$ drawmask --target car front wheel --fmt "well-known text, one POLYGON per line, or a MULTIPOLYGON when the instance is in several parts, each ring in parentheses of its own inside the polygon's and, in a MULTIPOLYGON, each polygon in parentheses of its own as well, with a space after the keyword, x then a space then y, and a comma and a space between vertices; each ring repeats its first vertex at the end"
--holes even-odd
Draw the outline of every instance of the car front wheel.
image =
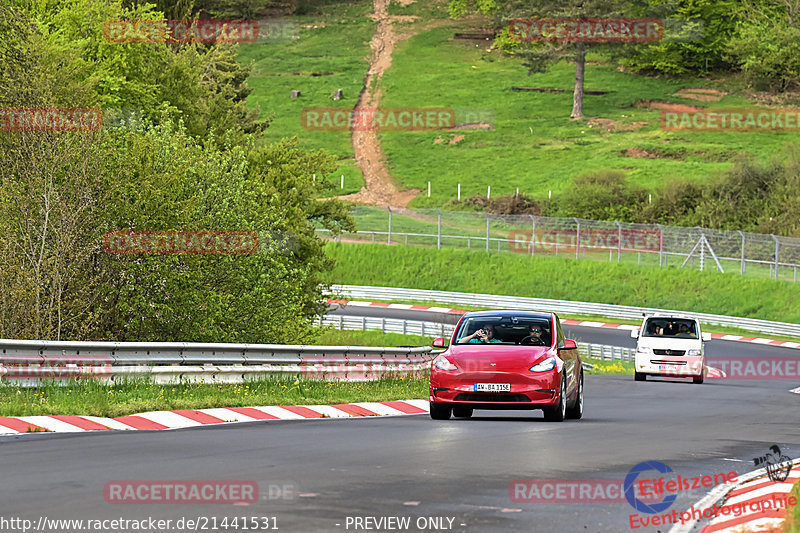
POLYGON ((567 409, 566 414, 567 418, 578 419, 582 418, 583 413, 584 391, 584 377, 582 371, 579 379, 578 390, 576 396, 575 402, 571 407, 567 409))
POLYGON ((544 408, 544 417, 546 421, 561 422, 566 418, 566 381, 563 375, 561 378, 561 384, 558 404, 553 407, 544 408))
POLYGON ((432 419, 439 420, 448 420, 451 415, 451 408, 448 406, 430 402, 430 415, 432 419))

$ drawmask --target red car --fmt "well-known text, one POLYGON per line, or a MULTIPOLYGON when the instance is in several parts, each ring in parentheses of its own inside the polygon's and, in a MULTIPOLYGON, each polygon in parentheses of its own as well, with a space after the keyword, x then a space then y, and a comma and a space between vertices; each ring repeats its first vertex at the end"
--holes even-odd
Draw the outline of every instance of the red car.
MULTIPOLYGON (((432 360, 430 379, 430 414, 433 419, 446 420, 452 415, 458 418, 470 418, 474 409, 543 409, 545 419, 553 421, 582 417, 584 380, 581 362, 575 341, 565 338, 558 316, 553 313, 521 311, 480 311, 466 313, 458 323, 449 347, 432 360)), ((433 347, 444 347, 445 339, 441 337, 434 340, 433 347)))

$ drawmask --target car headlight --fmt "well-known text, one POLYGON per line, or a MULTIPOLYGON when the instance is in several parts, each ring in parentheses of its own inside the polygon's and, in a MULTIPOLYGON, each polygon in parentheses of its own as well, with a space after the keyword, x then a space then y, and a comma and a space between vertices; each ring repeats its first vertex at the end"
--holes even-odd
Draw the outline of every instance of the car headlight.
POLYGON ((637 352, 643 354, 648 355, 652 355, 653 353, 652 348, 648 347, 637 347, 637 352))
POLYGON ((433 361, 433 365, 436 369, 446 371, 452 371, 457 370, 458 367, 447 359, 447 358, 442 355, 438 355, 433 361))
POLYGON ((542 372, 551 370, 555 368, 555 358, 551 357, 531 367, 529 370, 535 372, 542 372))
POLYGON ((686 353, 687 356, 698 356, 701 354, 701 350, 699 349, 689 349, 686 353))

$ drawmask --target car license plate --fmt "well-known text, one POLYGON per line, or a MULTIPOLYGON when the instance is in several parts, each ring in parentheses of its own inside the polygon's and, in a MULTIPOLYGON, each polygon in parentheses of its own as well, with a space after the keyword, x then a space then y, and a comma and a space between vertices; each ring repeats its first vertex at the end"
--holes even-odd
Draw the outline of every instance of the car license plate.
POLYGON ((474 383, 474 391, 479 392, 510 392, 510 383, 474 383))

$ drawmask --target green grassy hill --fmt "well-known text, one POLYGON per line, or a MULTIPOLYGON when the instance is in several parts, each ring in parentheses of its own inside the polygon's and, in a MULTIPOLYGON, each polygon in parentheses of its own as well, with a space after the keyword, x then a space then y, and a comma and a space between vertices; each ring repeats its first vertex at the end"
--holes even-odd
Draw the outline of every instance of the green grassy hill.
MULTIPOLYGON (((412 21, 395 22, 395 32, 415 35, 396 46, 391 67, 380 83, 384 107, 438 107, 488 109, 496 118, 495 129, 430 132, 386 132, 380 135, 391 174, 405 186, 423 189, 431 182, 431 199, 423 194, 411 203, 417 207, 439 207, 456 197, 459 182, 463 198, 492 191, 492 196, 512 193, 517 189, 537 198, 566 190, 576 175, 607 169, 623 170, 632 182, 653 190, 677 178, 701 181, 730 168, 734 155, 745 152, 762 159, 778 151, 791 137, 792 133, 664 132, 659 127, 660 110, 641 106, 643 101, 658 100, 702 107, 730 108, 752 105, 741 95, 729 94, 716 101, 703 102, 675 95, 681 88, 712 88, 730 90, 737 80, 690 79, 661 79, 622 72, 594 53, 587 57, 586 90, 608 91, 603 95, 586 95, 584 104, 585 120, 570 121, 575 65, 561 62, 546 73, 530 75, 518 59, 488 48, 491 43, 452 39, 455 32, 490 25, 480 18, 449 20, 443 0, 419 0, 407 6, 391 4, 390 12, 420 17, 412 21), (512 85, 564 89, 562 93, 512 92, 512 85)), ((327 149, 342 159, 342 167, 331 180, 345 174, 345 193, 357 190, 364 183, 353 161, 348 132, 308 132, 301 128, 299 115, 304 106, 354 106, 365 74, 374 22, 365 16, 373 10, 370 2, 358 1, 345 6, 326 6, 296 19, 301 25, 300 38, 291 42, 242 46, 241 60, 256 60, 251 105, 259 105, 263 116, 275 116, 266 138, 270 139, 298 135, 305 146, 327 149), (330 95, 337 89, 344 89, 345 99, 334 103, 330 95), (304 91, 301 99, 289 100, 291 88, 304 91)))

